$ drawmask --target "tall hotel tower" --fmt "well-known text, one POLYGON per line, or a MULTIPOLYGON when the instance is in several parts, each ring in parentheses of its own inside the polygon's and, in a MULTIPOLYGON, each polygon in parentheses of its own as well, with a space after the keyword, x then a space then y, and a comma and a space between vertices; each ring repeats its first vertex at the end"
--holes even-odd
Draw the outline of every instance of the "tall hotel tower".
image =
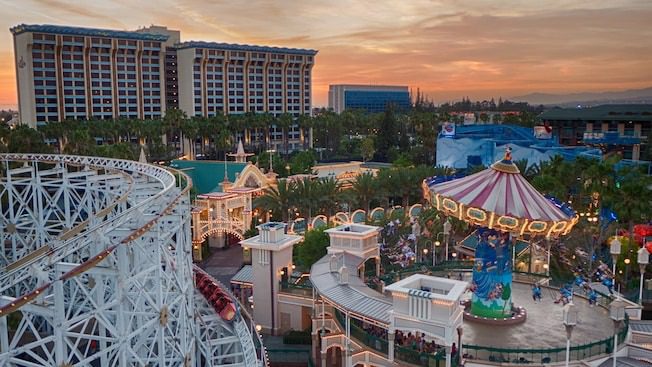
POLYGON ((20 25, 10 29, 14 36, 14 45, 20 117, 22 123, 33 127, 51 121, 62 121, 68 119, 111 119, 119 117, 149 119, 161 118, 166 108, 164 87, 165 43, 172 37, 150 33, 113 31, 59 26, 37 25, 20 25))
MULTIPOLYGON (((317 50, 255 46, 207 42, 180 42, 180 32, 154 26, 136 31, 120 31, 49 25, 19 25, 10 29, 13 35, 20 115, 21 123, 34 127, 52 121, 62 121, 68 119, 107 119, 124 118, 157 119, 162 117, 168 108, 180 108, 189 116, 211 117, 217 114, 268 113, 276 115, 287 113, 296 117, 310 114, 311 108, 312 69, 317 50)), ((287 133, 290 150, 299 149, 309 137, 304 137, 298 126, 292 125, 287 133)), ((282 136, 281 128, 272 128, 270 138, 277 147, 282 136)))

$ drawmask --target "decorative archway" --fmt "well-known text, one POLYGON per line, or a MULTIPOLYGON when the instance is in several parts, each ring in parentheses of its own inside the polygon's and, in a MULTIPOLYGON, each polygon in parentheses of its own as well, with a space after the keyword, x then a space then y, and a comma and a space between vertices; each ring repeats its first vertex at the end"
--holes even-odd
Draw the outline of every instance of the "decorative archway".
POLYGON ((315 228, 327 227, 328 225, 328 220, 326 216, 324 215, 319 215, 314 217, 311 223, 311 227, 317 229, 315 228))
POLYGON ((405 211, 403 207, 398 205, 388 209, 387 214, 389 217, 400 218, 405 216, 405 211))
POLYGON ((365 223, 367 218, 366 212, 362 209, 358 209, 351 214, 351 218, 350 219, 352 223, 365 223))
POLYGON ((214 234, 219 233, 230 234, 239 239, 240 240, 244 240, 244 235, 237 230, 236 229, 222 228, 214 228, 201 234, 201 241, 203 241, 207 238, 214 234))
POLYGON ((419 216, 423 209, 423 206, 420 204, 414 204, 409 208, 408 213, 411 219, 419 216))
POLYGON ((271 180, 263 174, 259 168, 252 164, 248 164, 242 171, 241 173, 235 181, 232 187, 237 188, 266 188, 272 184, 271 180))
POLYGON ((385 215, 385 209, 381 207, 376 207, 371 211, 370 218, 373 221, 377 221, 382 219, 385 215))
POLYGON ((350 220, 348 214, 343 212, 337 212, 332 218, 331 216, 331 221, 336 225, 347 224, 345 223, 350 223, 350 220))
POLYGON ((308 221, 304 218, 300 217, 291 222, 289 230, 289 232, 294 233, 305 233, 308 228, 308 221))

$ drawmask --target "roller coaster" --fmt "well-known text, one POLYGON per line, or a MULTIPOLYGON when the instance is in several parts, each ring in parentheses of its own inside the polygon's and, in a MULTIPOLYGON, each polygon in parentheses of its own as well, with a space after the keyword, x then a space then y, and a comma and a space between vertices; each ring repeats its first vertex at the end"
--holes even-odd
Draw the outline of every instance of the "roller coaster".
POLYGON ((190 196, 191 180, 182 173, 139 162, 107 158, 38 154, 0 154, 1 241, 4 245, 0 257, 0 366, 263 366, 267 364, 263 350, 256 351, 253 321, 241 312, 229 291, 192 263, 190 196))

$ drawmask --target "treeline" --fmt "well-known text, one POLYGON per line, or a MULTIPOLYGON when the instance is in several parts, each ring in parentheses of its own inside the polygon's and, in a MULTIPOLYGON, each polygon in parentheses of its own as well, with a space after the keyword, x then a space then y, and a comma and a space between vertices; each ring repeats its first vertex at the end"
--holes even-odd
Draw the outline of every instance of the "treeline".
MULTIPOLYGON (((294 150, 307 150, 311 148, 310 135, 316 158, 323 161, 370 160, 385 162, 398 162, 402 165, 435 165, 436 138, 442 122, 459 120, 462 116, 454 116, 453 111, 467 108, 471 102, 466 99, 452 106, 445 105, 433 110, 414 108, 409 111, 395 111, 390 105, 383 113, 371 114, 360 111, 348 111, 338 114, 324 109, 311 116, 294 117, 289 114, 278 115, 249 113, 233 115, 219 115, 211 117, 189 117, 179 110, 168 110, 161 120, 126 119, 49 122, 35 130, 19 127, 12 130, 5 124, 0 124, 0 150, 15 152, 54 152, 70 154, 112 156, 119 158, 136 159, 142 146, 150 161, 164 161, 178 157, 186 152, 208 159, 224 159, 225 154, 234 150, 239 139, 245 142, 247 151, 259 154, 277 146, 276 153, 284 167, 289 162, 294 150), (303 137, 301 146, 290 148, 290 133, 295 137, 303 137)), ((492 116, 492 122, 503 122, 532 127, 536 116, 535 112, 524 112, 517 114, 492 116)), ((490 121, 485 111, 478 115, 478 121, 490 121)), ((499 101, 499 106, 509 106, 510 102, 499 101)), ((481 105, 485 102, 474 102, 481 105)))
POLYGON ((376 176, 369 173, 358 175, 348 188, 344 188, 342 183, 331 177, 315 180, 310 178, 306 178, 296 181, 291 181, 284 179, 279 180, 277 186, 265 189, 265 194, 255 199, 254 206, 263 210, 271 212, 273 219, 285 221, 299 216, 308 219, 320 214, 330 217, 339 211, 353 211, 357 209, 362 209, 368 212, 372 208, 380 206, 386 208, 398 205, 405 207, 417 203, 423 203, 423 193, 420 185, 425 178, 442 172, 441 168, 424 166, 414 167, 393 167, 380 170, 376 176))

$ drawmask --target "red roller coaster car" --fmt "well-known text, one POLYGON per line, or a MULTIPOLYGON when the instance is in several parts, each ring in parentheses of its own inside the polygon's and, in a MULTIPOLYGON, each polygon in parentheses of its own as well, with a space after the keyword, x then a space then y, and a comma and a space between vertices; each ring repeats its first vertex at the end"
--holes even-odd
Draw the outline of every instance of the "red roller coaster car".
POLYGON ((228 293, 220 288, 220 286, 207 274, 200 270, 195 270, 196 286, 197 288, 204 297, 213 307, 223 320, 228 321, 232 321, 235 317, 237 313, 237 308, 234 302, 228 293))

